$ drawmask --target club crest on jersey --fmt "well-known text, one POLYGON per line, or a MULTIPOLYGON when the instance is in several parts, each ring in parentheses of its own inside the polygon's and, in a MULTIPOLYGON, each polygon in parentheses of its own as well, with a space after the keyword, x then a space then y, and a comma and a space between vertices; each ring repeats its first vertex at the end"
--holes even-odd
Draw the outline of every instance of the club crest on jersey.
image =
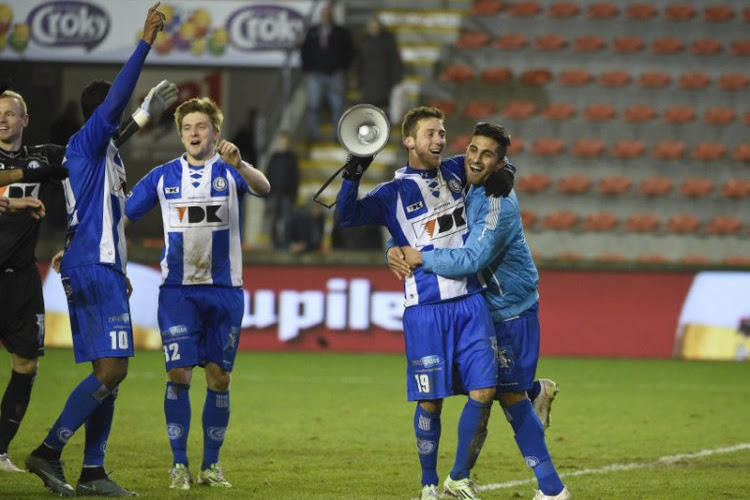
POLYGON ((213 189, 216 191, 222 191, 226 190, 227 186, 227 182, 225 178, 221 177, 218 177, 213 180, 213 189))
POLYGON ((180 187, 178 186, 174 186, 176 187, 165 187, 164 190, 165 194, 178 194, 180 191, 180 187))
POLYGON ((36 169, 41 167, 42 166, 37 160, 33 160, 29 162, 26 167, 28 169, 36 169))
POLYGON ((450 179, 448 182, 448 186, 452 192, 456 193, 460 193, 462 190, 462 186, 460 182, 458 180, 454 179, 450 179))

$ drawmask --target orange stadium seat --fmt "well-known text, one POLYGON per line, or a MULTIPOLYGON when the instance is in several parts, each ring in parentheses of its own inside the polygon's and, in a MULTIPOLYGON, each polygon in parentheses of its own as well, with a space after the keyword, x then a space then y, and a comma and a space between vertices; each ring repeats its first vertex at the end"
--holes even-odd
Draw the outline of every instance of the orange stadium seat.
POLYGON ((694 121, 696 117, 696 113, 694 108, 688 105, 676 105, 668 108, 663 112, 662 119, 667 123, 673 125, 682 125, 694 121))
POLYGON ((703 115, 703 122, 709 125, 724 126, 733 122, 736 118, 736 113, 732 108, 726 107, 711 107, 706 110, 703 115))
POLYGON ((645 123, 653 120, 656 116, 656 111, 653 106, 647 105, 636 105, 627 106, 623 112, 623 119, 628 122, 633 123, 645 123))
POLYGON ((639 81, 640 88, 649 89, 661 89, 671 85, 671 77, 668 73, 661 71, 649 71, 641 74, 639 81))
POLYGON ((484 69, 480 75, 480 82, 487 84, 506 84, 511 82, 513 78, 513 73, 508 67, 489 67, 484 69))
POLYGON ((468 134, 460 134, 453 137, 453 138, 447 148, 454 154, 461 154, 465 152, 467 147, 471 140, 471 136, 468 134))
POLYGON ((539 14, 542 10, 541 6, 537 2, 529 0, 520 0, 508 6, 507 13, 513 17, 522 17, 524 18, 533 17, 539 14))
POLYGON ((645 144, 640 139, 620 139, 613 144, 610 154, 615 158, 624 159, 633 159, 642 156, 646 150, 645 144))
POLYGON ((750 40, 738 40, 731 42, 729 53, 734 56, 745 57, 750 56, 750 40))
POLYGON ((655 176, 657 177, 650 177, 643 179, 639 185, 638 190, 641 195, 649 197, 664 196, 670 193, 673 188, 673 183, 671 179, 667 177, 655 176))
POLYGON ((592 182, 588 176, 581 174, 571 174, 559 178, 555 185, 555 188, 557 192, 565 194, 582 194, 588 192, 591 186, 592 182))
POLYGON ((716 215, 709 220, 705 228, 708 233, 714 235, 733 235, 739 233, 742 228, 742 222, 738 217, 729 215, 716 215))
POLYGON ((645 233, 650 233, 658 230, 661 224, 661 223, 658 217, 649 213, 635 213, 627 217, 624 223, 624 227, 628 232, 645 233))
POLYGON ((750 111, 748 111, 744 113, 743 117, 743 121, 745 124, 746 125, 750 125, 750 111))
POLYGON ((625 54, 630 54, 640 52, 645 48, 645 42, 641 37, 635 36, 622 36, 617 38, 613 42, 612 47, 615 52, 625 54))
POLYGON ((735 147, 732 153, 732 158, 737 161, 745 163, 750 163, 750 143, 741 143, 735 147))
POLYGON ((455 43, 455 47, 462 49, 476 49, 484 46, 490 41, 490 35, 485 32, 471 32, 467 31, 460 34, 455 43))
POLYGON ((465 83, 472 80, 474 78, 475 74, 474 68, 468 65, 452 64, 443 68, 438 77, 440 81, 451 83, 465 83))
POLYGON ((432 99, 425 104, 428 106, 435 107, 443 111, 446 116, 452 116, 456 110, 456 106, 455 102, 449 100, 441 99, 432 99))
POLYGON ((549 69, 541 68, 537 68, 533 69, 528 69, 522 73, 519 80, 523 85, 532 86, 542 86, 550 82, 552 78, 552 74, 549 69))
POLYGON ((609 70, 601 73, 598 80, 599 84, 606 87, 622 87, 630 84, 632 77, 626 70, 609 70))
POLYGON ((573 104, 566 102, 552 102, 554 103, 549 103, 543 112, 543 116, 546 120, 555 121, 565 121, 571 119, 576 116, 577 110, 573 104))
POLYGON ((742 255, 729 255, 721 259, 721 264, 729 266, 740 266, 744 267, 746 266, 750 266, 750 256, 742 255))
POLYGON ((600 194, 611 196, 623 195, 629 192, 633 183, 630 178, 622 175, 613 175, 602 178, 598 181, 596 189, 600 194))
POLYGON ((497 112, 497 107, 494 101, 488 100, 472 100, 467 103, 463 113, 466 118, 477 119, 483 119, 493 115, 497 112))
POLYGON ((521 210, 521 219, 523 227, 526 229, 532 228, 536 222, 538 217, 532 212, 528 210, 521 210))
POLYGON ((500 12, 504 7, 503 1, 498 0, 475 0, 472 6, 471 10, 471 14, 475 16, 489 16, 494 15, 500 12))
POLYGON ((689 72, 681 75, 678 81, 680 88, 687 90, 701 90, 707 88, 711 83, 711 78, 705 72, 689 72))
POLYGON ((676 5, 671 5, 666 7, 664 11, 664 16, 667 20, 674 21, 686 21, 690 20, 695 16, 696 12, 694 8, 690 5, 686 4, 680 4, 676 5))
POLYGON ((577 52, 595 52, 605 49, 607 44, 602 37, 595 35, 586 35, 575 38, 573 45, 573 49, 577 52))
POLYGON ((538 108, 536 103, 532 101, 510 101, 501 113, 504 118, 512 120, 524 120, 532 117, 537 112, 538 108))
POLYGON ((654 54, 663 55, 669 55, 681 52, 684 48, 684 44, 681 39, 670 37, 665 37, 663 38, 658 38, 652 41, 651 46, 651 50, 654 54))
POLYGON ((534 40, 533 46, 534 50, 550 52, 564 49, 567 45, 567 41, 561 36, 557 34, 548 34, 546 35, 541 35, 534 40))
POLYGON ((604 263, 622 263, 628 260, 623 254, 615 252, 604 252, 596 255, 595 258, 596 261, 604 263))
POLYGON ((602 156, 606 148, 604 141, 597 138, 580 138, 575 142, 571 148, 571 154, 578 158, 594 158, 602 156))
POLYGON ((556 156, 562 154, 566 148, 562 139, 555 137, 541 137, 534 140, 531 147, 531 151, 534 155, 548 157, 556 156))
POLYGON ((546 229, 555 230, 569 230, 576 226, 578 222, 578 216, 573 212, 565 210, 558 210, 560 211, 555 211, 548 214, 543 218, 543 225, 546 229))
POLYGON ((521 137, 517 136, 513 136, 511 143, 507 150, 507 154, 512 157, 512 156, 520 153, 524 151, 524 141, 521 137))
POLYGON ((707 162, 719 160, 725 156, 727 151, 726 145, 722 143, 709 141, 703 141, 692 147, 691 156, 694 159, 707 162))
POLYGON ((654 158, 662 160, 676 160, 680 159, 684 156, 686 149, 685 143, 683 141, 675 140, 661 140, 654 145, 651 150, 651 153, 654 158))
POLYGON ((705 8, 703 15, 704 20, 711 22, 726 22, 731 20, 734 16, 734 12, 732 8, 728 6, 724 5, 714 5, 705 8))
POLYGON ((625 13, 626 17, 631 20, 646 20, 654 18, 658 15, 658 11, 653 5, 645 3, 635 3, 637 4, 632 4, 627 7, 625 13))
POLYGON ((587 216, 582 223, 583 228, 589 231, 600 232, 604 232, 614 230, 619 224, 619 220, 617 216, 610 212, 596 212, 587 216))
POLYGON ((646 264, 665 264, 669 262, 669 258, 663 254, 655 252, 639 254, 636 259, 639 263, 646 264))
POLYGON ((550 5, 547 10, 547 16, 554 18, 568 18, 577 16, 580 12, 580 8, 577 3, 569 1, 558 1, 550 5))
POLYGON ((750 179, 746 179, 730 178, 721 184, 720 193, 725 197, 731 199, 739 199, 747 197, 750 197, 750 179))
POLYGON ((708 178, 696 177, 690 177, 683 181, 680 186, 680 193, 684 196, 692 198, 700 198, 709 195, 714 189, 714 181, 708 178))
POLYGON ((702 254, 690 253, 692 254, 686 254, 680 257, 679 260, 680 263, 688 265, 706 265, 711 263, 712 261, 708 255, 702 254))
POLYGON ((696 215, 690 214, 678 214, 670 217, 667 222, 666 229, 668 232, 678 234, 690 234, 698 232, 701 225, 701 221, 696 215))
POLYGON ((586 12, 587 18, 594 20, 605 20, 613 18, 619 14, 619 8, 615 3, 607 2, 602 2, 589 5, 586 12))
POLYGON ((584 119, 590 122, 603 122, 612 120, 616 114, 616 109, 610 104, 594 103, 584 107, 583 114, 584 119))
POLYGON ((750 22, 750 7, 747 7, 742 10, 741 17, 744 22, 750 22))
POLYGON ((503 33, 496 38, 492 44, 494 48, 502 50, 517 50, 521 49, 527 45, 527 41, 526 36, 520 33, 503 33))
POLYGON ((740 73, 726 73, 719 78, 717 85, 722 89, 728 91, 736 91, 743 90, 750 85, 750 78, 744 74, 740 73))
POLYGON ((582 86, 588 84, 593 78, 590 72, 584 69, 568 69, 561 72, 558 77, 558 81, 561 85, 575 87, 582 86))
POLYGON ((694 55, 703 56, 708 56, 715 55, 721 52, 723 48, 722 44, 719 40, 711 38, 706 38, 693 41, 690 46, 690 53, 694 55))
POLYGON ((539 193, 547 190, 551 181, 547 175, 540 173, 533 173, 529 174, 524 174, 517 179, 515 183, 515 189, 521 192, 530 193, 539 193))
POLYGON ((565 251, 555 254, 554 258, 559 261, 570 262, 579 262, 584 260, 584 256, 580 253, 575 251, 565 251))

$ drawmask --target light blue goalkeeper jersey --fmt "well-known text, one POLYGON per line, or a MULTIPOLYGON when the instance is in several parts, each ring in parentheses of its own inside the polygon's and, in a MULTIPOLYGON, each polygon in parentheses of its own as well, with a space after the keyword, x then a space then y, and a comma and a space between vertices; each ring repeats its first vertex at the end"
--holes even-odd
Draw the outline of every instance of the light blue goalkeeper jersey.
MULTIPOLYGON (((343 227, 363 225, 381 225, 387 227, 395 244, 402 246, 408 245, 418 250, 428 250, 439 248, 461 248, 469 231, 465 214, 463 190, 466 182, 464 167, 464 155, 443 160, 438 168, 425 171, 406 166, 397 171, 393 180, 380 185, 361 199, 357 199, 359 182, 344 180, 337 198, 336 211, 337 223, 343 227)), ((483 291, 484 283, 477 275, 467 277, 449 278, 426 272, 418 267, 413 274, 404 280, 405 306, 436 303, 483 291)))
POLYGON ((236 169, 226 163, 216 154, 201 167, 189 165, 184 155, 152 170, 134 186, 126 201, 125 214, 130 221, 137 221, 159 202, 161 209, 165 241, 161 259, 162 283, 168 285, 213 285, 233 287, 242 286, 242 254, 241 243, 242 199, 244 194, 252 192, 248 185, 236 169))
POLYGON ((64 256, 61 265, 63 270, 89 264, 99 264, 110 265, 122 272, 126 273, 127 255, 123 223, 123 214, 126 190, 126 175, 123 163, 112 139, 119 127, 122 115, 134 89, 150 47, 146 42, 140 41, 134 52, 115 79, 105 99, 92 114, 83 127, 70 138, 62 164, 69 170, 69 178, 63 181, 67 208, 68 229, 64 256))

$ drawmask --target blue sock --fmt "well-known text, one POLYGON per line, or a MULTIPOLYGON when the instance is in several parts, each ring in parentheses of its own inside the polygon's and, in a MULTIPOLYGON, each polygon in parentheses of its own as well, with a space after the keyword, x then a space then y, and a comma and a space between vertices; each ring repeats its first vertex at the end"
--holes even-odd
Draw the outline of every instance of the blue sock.
POLYGON ((207 389, 207 393, 204 405, 203 412, 204 447, 203 456, 202 470, 209 468, 213 464, 219 462, 219 453, 220 449, 223 444, 230 416, 230 403, 229 392, 218 392, 207 389))
POLYGON ((189 396, 190 385, 171 382, 167 382, 164 403, 164 410, 168 436, 173 455, 173 466, 179 463, 188 465, 187 452, 187 444, 191 418, 191 410, 189 396))
POLYGON ((533 384, 531 389, 527 391, 528 398, 533 401, 540 393, 541 391, 541 385, 539 381, 535 380, 533 384))
POLYGON ((422 485, 439 485, 439 479, 436 468, 437 468, 438 451, 441 432, 441 425, 440 412, 434 413, 427 412, 418 403, 414 415, 414 425, 416 437, 417 449, 419 456, 422 473, 422 485))
POLYGON ((44 442, 47 446, 56 450, 62 450, 72 436, 100 405, 102 401, 110 395, 110 390, 92 374, 86 378, 71 392, 61 413, 51 428, 44 442))
POLYGON ((115 400, 117 396, 118 388, 116 387, 91 414, 85 425, 85 442, 83 466, 103 466, 107 443, 113 420, 115 400))
POLYGON ((515 439, 527 465, 531 467, 537 479, 539 488, 545 495, 555 496, 563 490, 563 485, 556 471, 548 451, 544 434, 544 427, 532 407, 530 400, 525 399, 505 409, 505 414, 515 433, 515 439))
POLYGON ((458 442, 454 466, 450 474, 451 478, 458 480, 470 477, 470 469, 476 461, 480 450, 486 436, 487 422, 491 408, 491 404, 484 404, 468 398, 460 417, 458 428, 458 442))

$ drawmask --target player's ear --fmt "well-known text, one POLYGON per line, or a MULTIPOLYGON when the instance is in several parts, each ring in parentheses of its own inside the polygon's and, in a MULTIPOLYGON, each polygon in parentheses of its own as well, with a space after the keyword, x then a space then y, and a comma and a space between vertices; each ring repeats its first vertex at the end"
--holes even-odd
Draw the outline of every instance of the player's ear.
POLYGON ((407 136, 407 137, 403 139, 403 143, 406 148, 409 149, 413 149, 415 146, 414 138, 410 136, 407 136))

